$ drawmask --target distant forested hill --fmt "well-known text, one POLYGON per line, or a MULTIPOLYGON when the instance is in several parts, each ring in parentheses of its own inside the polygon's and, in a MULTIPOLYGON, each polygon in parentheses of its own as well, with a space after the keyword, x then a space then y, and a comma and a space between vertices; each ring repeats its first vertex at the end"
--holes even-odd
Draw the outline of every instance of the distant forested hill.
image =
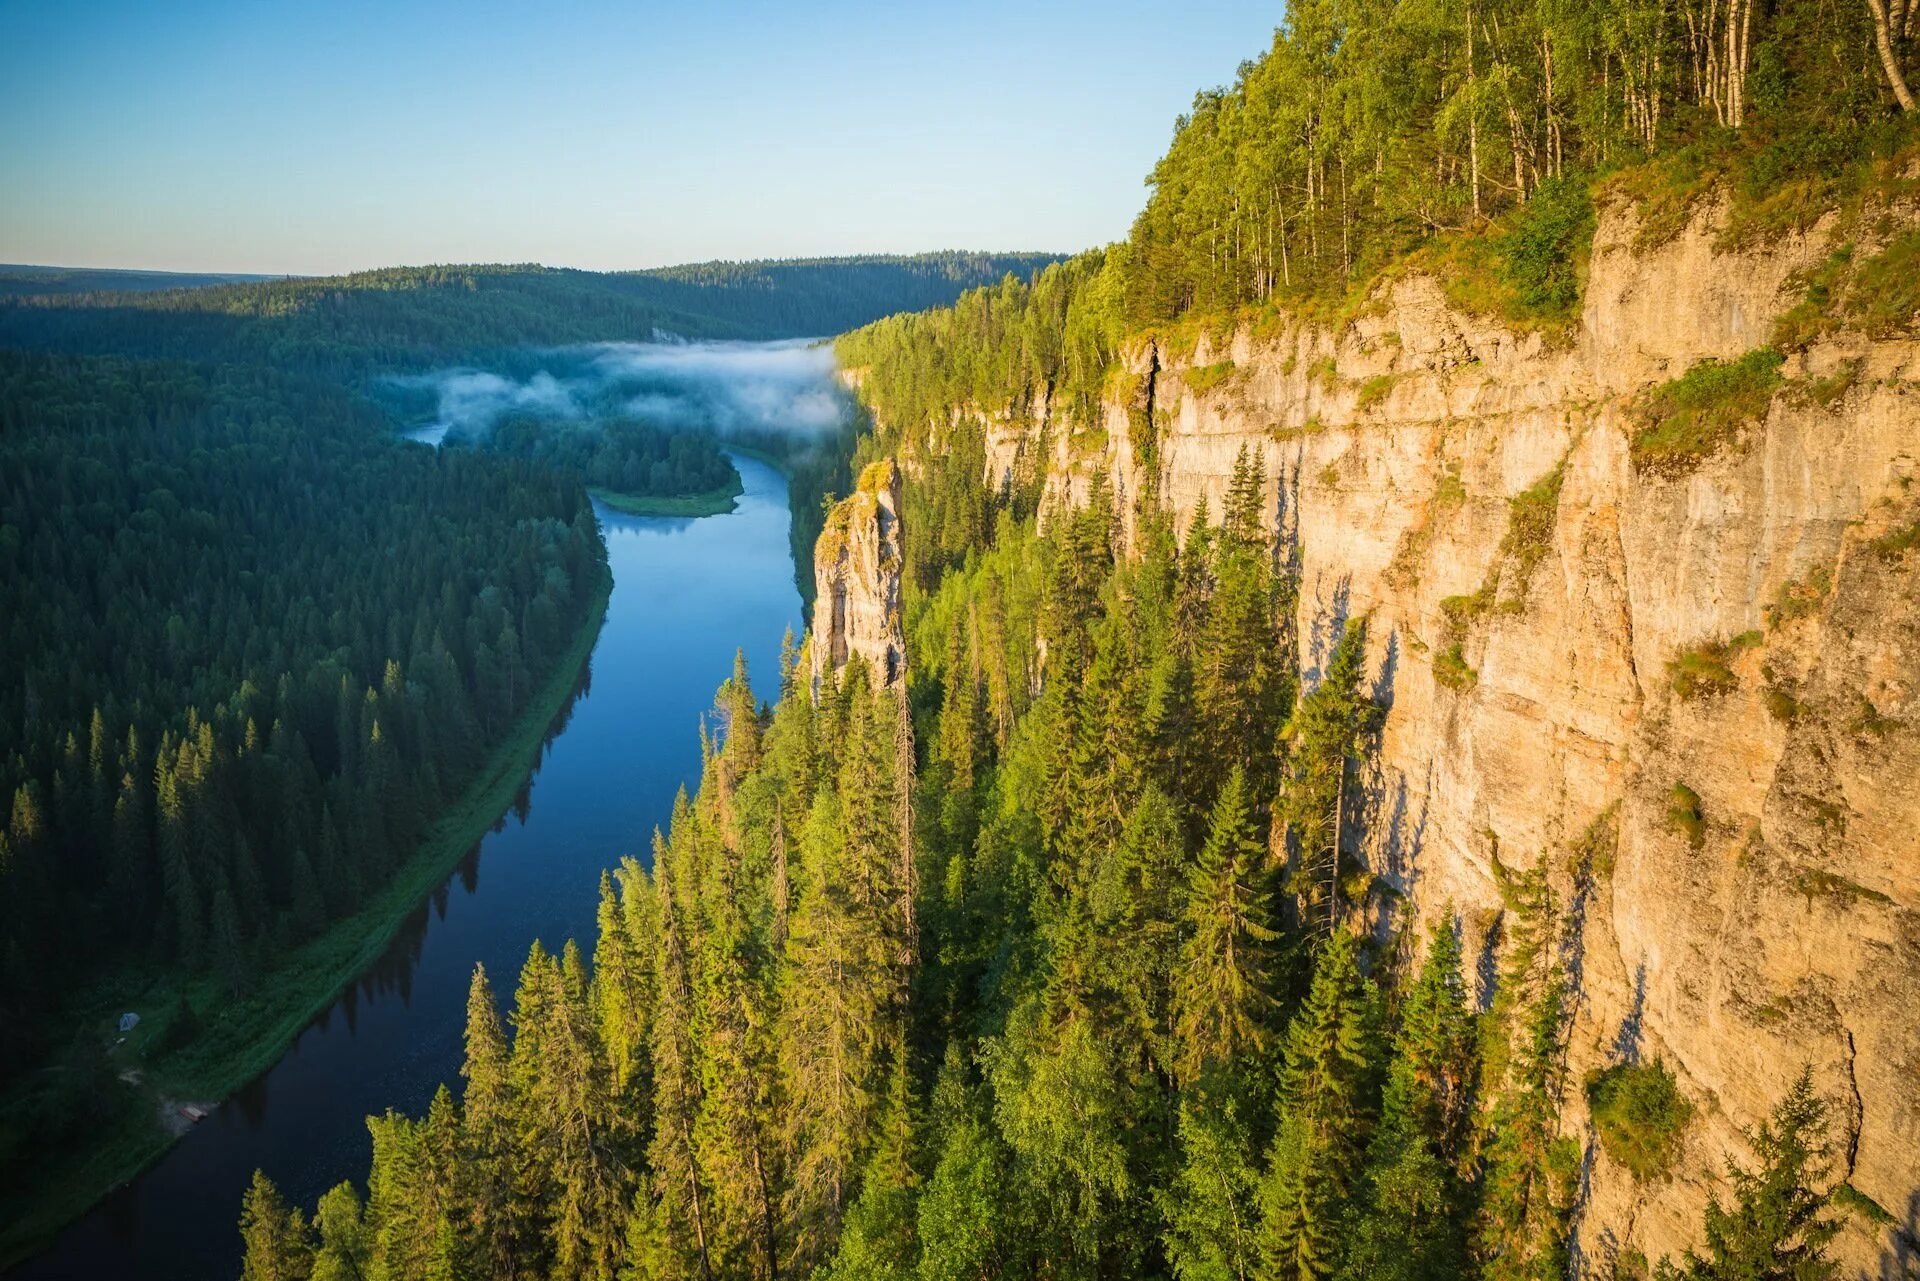
POLYGON ((196 288, 212 285, 268 280, 270 276, 238 273, 196 273, 0 264, 0 298, 106 292, 135 293, 196 288))
POLYGON ((702 264, 657 271, 609 274, 521 265, 397 267, 339 277, 272 279, 143 292, 62 292, 0 298, 0 347, 275 365, 282 369, 339 376, 435 364, 533 345, 654 338, 659 332, 698 338, 764 339, 831 335, 894 312, 950 303, 965 289, 1012 275, 1030 276, 1057 255, 939 253, 913 256, 702 264))

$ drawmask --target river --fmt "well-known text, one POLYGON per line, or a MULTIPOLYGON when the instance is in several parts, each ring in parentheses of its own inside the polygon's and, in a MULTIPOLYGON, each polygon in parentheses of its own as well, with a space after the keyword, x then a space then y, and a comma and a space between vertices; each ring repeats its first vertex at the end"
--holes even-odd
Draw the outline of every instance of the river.
POLYGON ((534 938, 556 950, 571 936, 591 950, 599 871, 629 854, 645 857, 654 825, 665 826, 677 788, 698 782, 698 721, 742 646, 763 697, 778 691, 778 647, 784 628, 802 628, 788 537, 785 478, 762 462, 737 456, 745 488, 734 513, 694 520, 627 516, 596 505, 615 581, 607 613, 585 677, 511 809, 406 924, 379 963, 308 1028, 273 1069, 221 1106, 152 1167, 68 1228, 47 1251, 8 1274, 8 1281, 86 1278, 229 1281, 239 1274, 241 1250, 236 1224, 243 1192, 255 1168, 265 1169, 291 1201, 309 1211, 321 1193, 343 1179, 364 1180, 371 1155, 365 1116, 391 1107, 420 1115, 442 1081, 458 1092, 465 1004, 473 965, 483 962, 504 1006, 534 938))

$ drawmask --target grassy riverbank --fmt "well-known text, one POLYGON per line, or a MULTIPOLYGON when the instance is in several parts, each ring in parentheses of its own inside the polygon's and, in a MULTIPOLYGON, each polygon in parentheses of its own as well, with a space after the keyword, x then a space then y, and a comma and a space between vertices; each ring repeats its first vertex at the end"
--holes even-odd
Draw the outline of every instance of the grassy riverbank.
POLYGON ((101 979, 75 998, 70 1017, 75 1038, 98 1041, 108 1068, 100 1084, 110 1100, 79 1141, 32 1155, 34 1176, 30 1189, 12 1189, 0 1205, 0 1268, 28 1256, 100 1198, 159 1158, 181 1132, 178 1108, 188 1102, 211 1107, 273 1066, 303 1029, 378 960, 407 919, 511 805, 557 718, 569 702, 599 634, 612 588, 611 572, 603 567, 585 621, 528 708, 400 871, 358 912, 333 924, 320 936, 285 953, 259 975, 252 993, 236 1001, 210 975, 127 971, 101 979), (176 1049, 160 1050, 167 1033, 165 1014, 184 995, 195 1014, 199 1030, 176 1049), (119 1012, 142 1011, 143 1025, 119 1044, 112 1030, 119 1012))
POLYGON ((730 484, 713 490, 689 495, 663 496, 630 495, 602 489, 590 489, 592 496, 609 507, 624 513, 637 516, 700 517, 729 513, 735 509, 736 500, 743 491, 744 485, 736 470, 730 484))

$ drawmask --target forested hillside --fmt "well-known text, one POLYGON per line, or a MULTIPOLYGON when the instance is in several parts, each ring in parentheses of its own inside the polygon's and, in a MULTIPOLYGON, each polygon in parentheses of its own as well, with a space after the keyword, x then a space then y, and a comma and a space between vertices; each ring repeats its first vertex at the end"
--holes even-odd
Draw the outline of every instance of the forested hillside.
MULTIPOLYGON (((1385 788, 1394 672, 1417 665, 1469 816, 1561 804, 1467 780, 1472 690, 1499 678, 1505 707, 1546 696, 1481 656, 1502 622, 1520 634, 1534 593, 1682 511, 1692 538, 1727 470, 1766 425, 1776 392, 1829 433, 1896 422, 1920 301, 1904 268, 1913 260, 1908 6, 1294 3, 1272 49, 1182 121, 1131 239, 950 307, 893 318, 841 339, 841 359, 875 416, 858 462, 898 456, 908 474, 898 534, 904 679, 889 684, 857 657, 815 687, 795 654, 770 709, 740 671, 719 691, 698 794, 604 885, 593 959, 535 945, 504 1020, 490 977, 476 972, 461 1087, 419 1117, 373 1117, 365 1193, 345 1183, 308 1216, 258 1176, 240 1218, 251 1276, 1822 1278, 1844 1229, 1893 1276, 1912 1268, 1909 1204, 1877 1201, 1849 1180, 1920 1185, 1910 1149, 1886 1155, 1908 1120, 1863 1046, 1900 1048, 1902 1016, 1871 1005, 1872 1026, 1843 1020, 1911 979, 1911 905, 1827 869, 1848 825, 1898 784, 1864 782, 1852 809, 1807 793, 1823 834, 1718 809, 1669 772, 1533 849, 1505 846, 1489 828, 1469 850, 1495 904, 1417 903, 1433 866, 1380 863, 1359 838, 1428 821, 1385 788), (1788 238, 1824 220, 1859 237, 1801 276, 1780 268, 1783 352, 1707 358, 1626 390, 1549 364, 1574 392, 1510 411, 1548 361, 1568 365, 1597 229, 1596 191, 1619 196, 1651 255, 1687 225, 1719 228, 1726 246, 1788 238), (1721 932, 1712 970, 1648 995, 1606 1034, 1618 1040, 1578 1077, 1571 1066, 1624 857, 1671 872, 1667 900, 1699 896, 1721 932), (1640 1050, 1649 1000, 1687 1010, 1761 948, 1750 902, 1819 900, 1823 944, 1792 933, 1780 975, 1739 996, 1745 1020, 1690 1028, 1697 1040, 1745 1036, 1725 1099, 1688 1093, 1684 1066, 1640 1050), (1421 514, 1377 562, 1330 570, 1337 613, 1307 610, 1300 495, 1358 492, 1317 535, 1371 552, 1380 510, 1421 514), (1199 452, 1227 410, 1194 405, 1217 391, 1235 404, 1237 446, 1213 511, 1189 474, 1178 520, 1157 451, 1175 443, 1199 452), (1602 1177, 1642 1195, 1686 1185, 1689 1248, 1640 1252, 1623 1204, 1589 1199, 1602 1177), (1413 595, 1420 573, 1472 575, 1383 647, 1366 610, 1346 608, 1357 579, 1413 595), (1368 465, 1367 416, 1406 381, 1408 436, 1456 448, 1454 420, 1479 456, 1368 465), (1402 274, 1432 278, 1453 330, 1345 332, 1392 301, 1374 289, 1402 274), (1769 1056, 1841 1009, 1848 1093, 1769 1056), (1867 934, 1875 977, 1852 987, 1808 966, 1805 953, 1867 934), (1499 437, 1537 437, 1559 460, 1513 478, 1499 437), (1424 361, 1364 377, 1341 367, 1429 339, 1424 361), (1273 333, 1251 391, 1230 353, 1273 333), (1492 549, 1470 565, 1442 566, 1443 536, 1492 549), (1554 560, 1565 501, 1589 521, 1554 560), (1765 1099, 1743 1132, 1707 1112, 1765 1099), (1339 454, 1303 474, 1313 441, 1339 435, 1339 454), (1554 433, 1591 407, 1597 425, 1565 446, 1554 433), (1844 330, 1850 365, 1806 349, 1844 330), (1611 508, 1585 487, 1641 485, 1611 508), (1271 448, 1291 449, 1289 475, 1269 475, 1271 448)), ((1662 770, 1746 757, 1732 739, 1699 747, 1692 701, 1748 683, 1773 735, 1835 727, 1781 791, 1866 742, 1908 752, 1907 724, 1860 693, 1850 719, 1795 701, 1783 669, 1740 662, 1756 646, 1786 663, 1832 579, 1785 579, 1767 607, 1767 631, 1711 639, 1637 668, 1662 770)), ((1822 482, 1877 505, 1832 534, 1852 581, 1847 634, 1865 632, 1874 591, 1889 603, 1874 666, 1911 637, 1912 475, 1822 482)), ((1564 740, 1594 735, 1608 708, 1580 701, 1593 638, 1566 641, 1564 740)), ((1570 612, 1629 629, 1636 615, 1597 587, 1570 612)), ((820 549, 832 558, 865 508, 843 508, 820 549)), ((1715 323, 1741 335, 1774 322, 1727 305, 1715 323)), ((1782 493, 1771 470, 1738 494, 1782 493)))
POLYGON ((11 297, 103 292, 125 293, 196 288, 208 285, 268 279, 258 275, 50 267, 0 263, 0 296, 11 297))
POLYGON ((9 1250, 43 1194, 92 1194, 65 1181, 101 1147, 142 1142, 153 1122, 142 1093, 115 1079, 97 1027, 70 1022, 74 1007, 137 1005, 148 1013, 137 1061, 155 1071, 183 1053, 219 1080, 225 1055, 243 1063, 295 993, 336 978, 279 972, 283 959, 377 897, 509 734, 600 607, 606 588, 601 546, 581 484, 541 467, 402 444, 371 405, 344 390, 259 368, 10 353, 0 355, 0 664, 0 784, 9 812, 0 840, 0 1073, 9 1250))
POLYGON ((966 288, 1036 271, 1055 256, 945 253, 906 257, 707 264, 641 273, 597 273, 519 265, 443 266, 386 269, 333 278, 293 278, 136 293, 53 293, 0 300, 0 346, 180 359, 271 363, 282 370, 342 377, 424 368, 482 356, 511 357, 520 348, 604 341, 649 341, 659 336, 758 339, 828 335, 896 311, 948 303, 966 288))

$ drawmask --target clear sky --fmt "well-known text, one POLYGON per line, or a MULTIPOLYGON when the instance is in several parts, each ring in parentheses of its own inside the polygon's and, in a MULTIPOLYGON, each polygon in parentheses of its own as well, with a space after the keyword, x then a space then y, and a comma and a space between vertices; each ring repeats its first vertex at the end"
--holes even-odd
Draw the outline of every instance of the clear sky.
POLYGON ((611 270, 707 259, 965 248, 1075 250, 1123 236, 1144 198, 1143 179, 1197 90, 1230 81, 1239 62, 1266 48, 1283 6, 1242 0, 973 0, 961 3, 746 2, 493 4, 478 0, 280 3, 275 0, 7 0, 0 4, 0 262, 314 274, 401 263, 516 260, 611 270))

